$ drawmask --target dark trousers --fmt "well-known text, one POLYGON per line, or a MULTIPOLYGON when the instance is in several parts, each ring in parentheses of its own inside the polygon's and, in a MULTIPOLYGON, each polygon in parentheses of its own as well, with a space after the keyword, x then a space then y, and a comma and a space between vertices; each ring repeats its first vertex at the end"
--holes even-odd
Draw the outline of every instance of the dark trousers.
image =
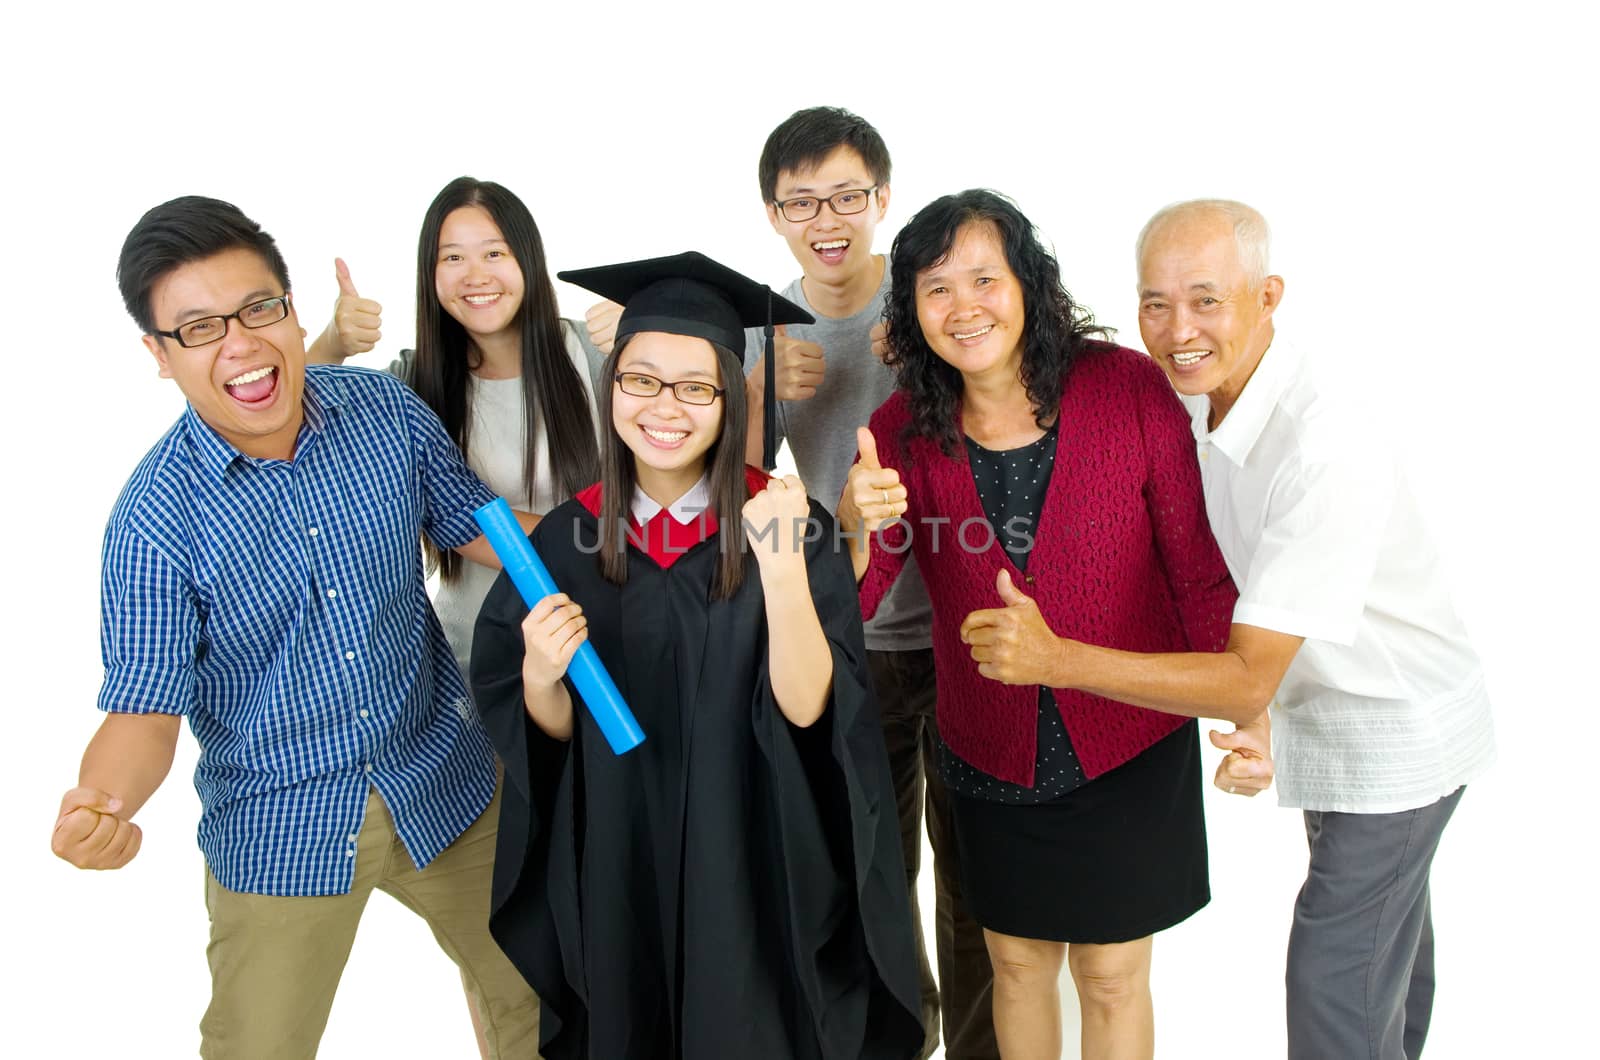
POLYGON ((1433 935, 1429 895, 1429 870, 1440 839, 1464 788, 1427 806, 1388 815, 1305 811, 1310 858, 1308 876, 1298 898, 1288 947, 1287 992, 1288 1054, 1291 1060, 1338 1057, 1342 1060, 1414 1060, 1421 1055, 1430 1020, 1434 993, 1433 935))
POLYGON ((999 1060, 992 1019, 992 970, 981 927, 969 915, 962 895, 956 839, 945 788, 938 772, 935 711, 936 691, 933 652, 927 649, 895 652, 868 651, 869 667, 880 705, 882 724, 896 795, 903 854, 918 939, 923 1018, 927 1036, 922 1057, 929 1057, 937 1046, 942 1015, 947 1060, 999 1060), (922 934, 916 884, 919 868, 924 807, 934 863, 937 983, 930 967, 922 934))

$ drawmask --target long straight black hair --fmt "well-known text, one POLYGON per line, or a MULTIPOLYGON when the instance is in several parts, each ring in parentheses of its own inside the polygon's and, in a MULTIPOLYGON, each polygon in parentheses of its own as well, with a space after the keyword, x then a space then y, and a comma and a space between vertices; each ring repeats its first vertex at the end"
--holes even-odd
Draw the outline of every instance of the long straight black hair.
MULTIPOLYGON (((711 594, 713 601, 733 598, 744 581, 746 556, 742 509, 749 495, 745 477, 746 405, 741 357, 715 343, 708 343, 715 353, 722 386, 720 431, 708 451, 710 504, 718 519, 719 560, 711 594)), ((632 335, 618 342, 604 364, 601 378, 606 390, 599 403, 606 428, 601 445, 601 505, 599 517, 600 559, 602 575, 614 584, 623 584, 627 577, 626 530, 637 478, 634 453, 621 440, 613 424, 612 411, 618 362, 632 335)))
MULTIPOLYGON (((524 292, 515 320, 520 336, 522 393, 526 427, 523 442, 523 479, 530 498, 538 479, 546 470, 566 497, 595 481, 599 464, 591 406, 579 372, 568 355, 556 298, 548 273, 541 237, 530 211, 518 197, 499 184, 463 176, 446 184, 427 209, 418 241, 416 350, 410 382, 417 394, 433 409, 465 455, 472 427, 468 398, 471 348, 465 328, 441 308, 435 281, 442 225, 450 213, 468 205, 482 208, 497 225, 522 273, 524 292), (538 468, 532 437, 541 422, 545 427, 550 468, 538 468)), ((461 559, 452 551, 439 551, 425 541, 428 558, 438 566, 442 580, 451 581, 459 574, 461 559)))

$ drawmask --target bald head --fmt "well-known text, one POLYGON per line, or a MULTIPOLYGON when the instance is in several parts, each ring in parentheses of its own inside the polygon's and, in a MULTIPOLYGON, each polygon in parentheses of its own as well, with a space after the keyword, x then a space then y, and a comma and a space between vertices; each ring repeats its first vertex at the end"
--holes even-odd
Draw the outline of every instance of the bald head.
POLYGON ((1252 207, 1237 201, 1221 199, 1198 199, 1171 204, 1158 211, 1141 230, 1136 243, 1136 266, 1143 277, 1147 251, 1158 243, 1178 242, 1188 244, 1204 243, 1224 232, 1232 233, 1238 260, 1250 290, 1258 289, 1269 273, 1268 255, 1269 231, 1264 217, 1252 207))
POLYGON ((1209 396, 1213 429, 1225 417, 1273 340, 1272 318, 1283 294, 1283 279, 1267 273, 1267 229, 1259 213, 1240 203, 1224 200, 1196 200, 1165 207, 1148 222, 1137 241, 1140 332, 1147 349, 1181 394, 1209 396))

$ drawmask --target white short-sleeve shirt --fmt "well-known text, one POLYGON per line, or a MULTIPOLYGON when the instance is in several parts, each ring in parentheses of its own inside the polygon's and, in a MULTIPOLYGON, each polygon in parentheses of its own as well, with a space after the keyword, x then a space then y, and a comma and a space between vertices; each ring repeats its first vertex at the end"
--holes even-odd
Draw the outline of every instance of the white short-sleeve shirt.
POLYGON ((1389 445, 1360 408, 1320 386, 1309 360, 1279 336, 1216 431, 1208 430, 1209 399, 1184 398, 1191 413, 1210 524, 1240 593, 1233 621, 1305 637, 1273 703, 1273 751, 1280 805, 1314 810, 1383 813, 1424 806, 1480 775, 1494 760, 1493 729, 1480 664, 1450 603, 1440 561, 1389 445))

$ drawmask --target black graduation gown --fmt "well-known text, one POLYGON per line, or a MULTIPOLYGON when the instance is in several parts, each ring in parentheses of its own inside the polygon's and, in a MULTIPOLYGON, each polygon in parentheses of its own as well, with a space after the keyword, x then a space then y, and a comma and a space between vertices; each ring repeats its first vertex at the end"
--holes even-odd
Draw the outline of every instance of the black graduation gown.
POLYGON ((495 938, 542 999, 542 1052, 548 1058, 902 1058, 921 1050, 917 964, 890 774, 866 665, 856 588, 847 556, 832 548, 832 517, 813 501, 812 513, 829 531, 806 549, 811 591, 834 658, 833 688, 825 714, 810 730, 789 725, 770 691, 762 585, 752 557, 740 592, 730 601, 708 602, 717 556, 716 537, 696 545, 665 569, 630 544, 626 585, 609 584, 599 573, 596 518, 579 498, 550 512, 530 536, 558 586, 583 606, 594 646, 647 735, 639 749, 614 756, 572 686, 576 730, 570 744, 550 739, 526 716, 521 687, 523 601, 503 574, 486 599, 476 627, 471 669, 476 700, 506 772, 490 923, 495 938))

